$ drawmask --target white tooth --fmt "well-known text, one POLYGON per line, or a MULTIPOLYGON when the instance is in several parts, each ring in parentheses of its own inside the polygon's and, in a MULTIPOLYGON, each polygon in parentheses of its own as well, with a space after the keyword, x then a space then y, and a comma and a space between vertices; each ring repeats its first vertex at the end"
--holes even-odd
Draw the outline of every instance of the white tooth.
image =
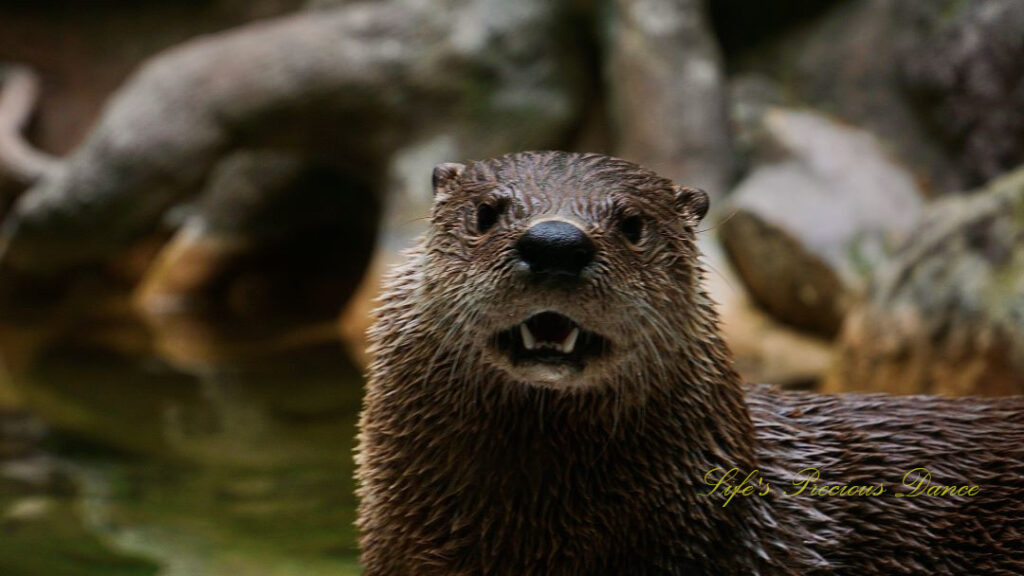
POLYGON ((563 341, 560 346, 561 351, 566 354, 572 353, 579 335, 579 329, 574 327, 563 341))
POLYGON ((534 350, 537 346, 536 339, 525 323, 521 323, 520 326, 520 331, 524 346, 528 350, 534 350))

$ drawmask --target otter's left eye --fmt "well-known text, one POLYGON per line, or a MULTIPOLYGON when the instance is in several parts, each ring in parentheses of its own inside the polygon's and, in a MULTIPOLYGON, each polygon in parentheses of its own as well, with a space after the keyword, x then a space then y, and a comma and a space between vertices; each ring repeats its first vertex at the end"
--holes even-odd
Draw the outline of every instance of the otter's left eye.
POLYGON ((619 230, 628 241, 632 244, 636 244, 640 242, 645 228, 644 221, 640 216, 634 215, 623 218, 619 223, 619 230))
POLYGON ((482 203, 477 206, 476 215, 476 228, 478 233, 482 234, 487 232, 497 224, 500 213, 498 207, 487 203, 482 203))

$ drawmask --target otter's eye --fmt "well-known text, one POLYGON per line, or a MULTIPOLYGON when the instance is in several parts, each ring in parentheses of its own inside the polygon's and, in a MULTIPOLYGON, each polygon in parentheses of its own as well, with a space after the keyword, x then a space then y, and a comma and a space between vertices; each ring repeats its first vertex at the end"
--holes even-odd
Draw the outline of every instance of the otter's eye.
POLYGON ((499 208, 489 203, 482 203, 477 206, 476 213, 476 229, 478 233, 482 234, 488 231, 496 225, 500 214, 499 208))
POLYGON ((644 221, 640 216, 632 215, 623 218, 619 224, 619 230, 631 244, 635 244, 639 243, 644 231, 644 221))

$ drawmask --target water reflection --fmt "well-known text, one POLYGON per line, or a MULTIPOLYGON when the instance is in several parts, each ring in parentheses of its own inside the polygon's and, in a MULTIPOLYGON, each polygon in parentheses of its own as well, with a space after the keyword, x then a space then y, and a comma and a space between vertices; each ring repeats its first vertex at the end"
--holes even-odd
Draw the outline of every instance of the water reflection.
POLYGON ((20 491, 0 479, 0 535, 0 573, 30 576, 55 574, 268 575, 357 574, 351 454, 362 385, 359 370, 348 361, 331 325, 302 327, 217 325, 185 318, 147 325, 129 315, 114 319, 94 316, 58 326, 0 326, 0 348, 7 371, 0 388, 52 430, 41 457, 56 456, 55 466, 77 489, 61 495, 43 489, 20 491), (12 523, 10 513, 34 500, 44 511, 12 523))

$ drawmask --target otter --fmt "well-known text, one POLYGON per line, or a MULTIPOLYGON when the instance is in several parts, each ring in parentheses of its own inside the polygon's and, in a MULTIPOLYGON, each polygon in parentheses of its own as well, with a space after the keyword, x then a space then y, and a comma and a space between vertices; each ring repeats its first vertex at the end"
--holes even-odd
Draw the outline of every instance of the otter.
POLYGON ((372 359, 356 451, 362 561, 367 575, 984 574, 1024 574, 1024 398, 960 399, 795 393, 742 382, 719 330, 714 304, 702 287, 703 272, 695 239, 709 203, 703 190, 677 185, 634 163, 598 154, 523 152, 495 159, 437 166, 430 230, 390 275, 370 335, 372 359))

